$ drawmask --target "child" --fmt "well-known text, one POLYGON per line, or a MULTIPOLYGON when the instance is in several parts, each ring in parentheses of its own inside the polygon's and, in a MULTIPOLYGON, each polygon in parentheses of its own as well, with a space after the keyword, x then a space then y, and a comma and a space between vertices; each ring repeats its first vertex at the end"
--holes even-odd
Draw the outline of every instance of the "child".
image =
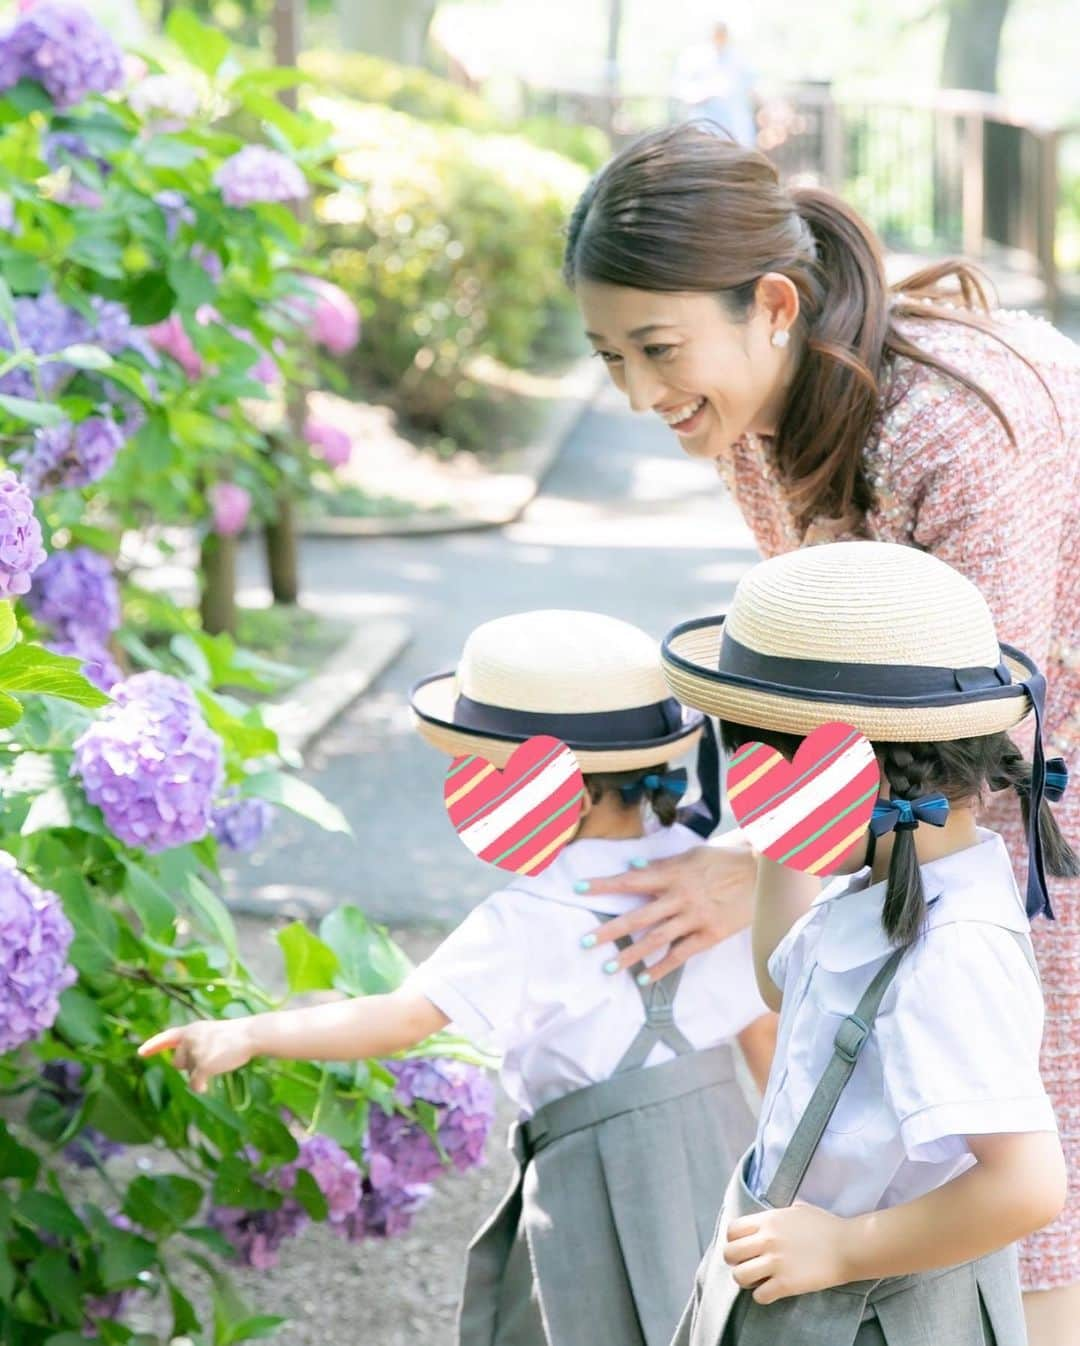
POLYGON ((704 717, 683 711, 665 688, 655 642, 630 624, 584 612, 531 612, 488 622, 470 635, 457 672, 428 677, 413 690, 413 709, 423 737, 450 755, 476 754, 501 768, 519 743, 541 733, 567 742, 584 774, 583 818, 575 838, 543 872, 506 879, 395 993, 306 1009, 167 1030, 143 1045, 143 1055, 171 1046, 196 1087, 260 1054, 307 1059, 349 1059, 385 1056, 413 1046, 449 1024, 502 1049, 502 1083, 520 1111, 510 1142, 519 1165, 511 1191, 471 1245, 458 1339, 462 1346, 668 1346, 737 1156, 753 1134, 752 1112, 738 1083, 730 1039, 737 1037, 759 1082, 767 1075, 774 1025, 755 988, 748 932, 724 942, 653 986, 615 971, 603 953, 566 955, 601 918, 622 913, 642 899, 584 897, 584 876, 672 855, 698 844, 701 838, 674 819, 686 772, 669 774, 665 763, 699 739, 704 717), (646 802, 657 825, 646 832, 646 802))
MULTIPOLYGON (((811 547, 766 561, 744 576, 727 617, 684 623, 664 642, 665 674, 682 702, 720 716, 726 751, 760 740, 791 758, 803 738, 823 722, 844 721, 871 739, 881 767, 882 786, 865 848, 825 889, 798 872, 759 858, 753 943, 759 985, 767 1002, 781 1011, 777 1059, 761 1110, 755 1144, 733 1176, 714 1238, 675 1340, 677 1346, 984 1346, 1022 1346, 1026 1338, 1012 1242, 1051 1221, 1064 1200, 1064 1166, 1052 1111, 1038 1075, 1042 1007, 1025 912, 1001 838, 975 825, 975 810, 984 791, 1015 788, 1029 811, 1029 913, 1048 910, 1044 873, 1075 876, 1079 866, 1042 801, 1059 797, 1067 781, 1063 762, 1044 762, 1039 732, 1045 683, 1026 655, 998 643, 988 608, 975 587, 940 560, 912 548, 869 541, 811 547), (1035 709, 1035 764, 1026 762, 1007 734, 1035 709)), ((753 805, 781 818, 784 792, 753 805)))

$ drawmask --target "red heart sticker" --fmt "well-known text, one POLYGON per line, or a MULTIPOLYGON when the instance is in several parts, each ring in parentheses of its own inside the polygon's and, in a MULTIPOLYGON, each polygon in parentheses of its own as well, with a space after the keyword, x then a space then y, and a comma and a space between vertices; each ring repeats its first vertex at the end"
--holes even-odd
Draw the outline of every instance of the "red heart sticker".
POLYGON ((584 782, 578 762, 566 744, 551 736, 540 734, 519 745, 501 771, 481 756, 470 755, 454 758, 443 785, 446 810, 459 836, 474 855, 489 863, 519 874, 536 874, 548 867, 576 832, 583 806, 584 782))
POLYGON ((792 763, 774 749, 758 742, 747 743, 729 762, 726 792, 737 821, 753 848, 775 862, 811 874, 827 874, 833 871, 863 842, 880 788, 880 769, 869 740, 847 723, 833 722, 818 727, 801 744, 792 763))

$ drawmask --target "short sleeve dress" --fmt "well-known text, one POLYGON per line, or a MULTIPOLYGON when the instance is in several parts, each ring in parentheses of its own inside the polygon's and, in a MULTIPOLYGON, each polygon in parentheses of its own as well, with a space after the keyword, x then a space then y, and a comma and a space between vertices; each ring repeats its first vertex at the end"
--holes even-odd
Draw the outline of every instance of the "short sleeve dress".
MULTIPOLYGON (((1046 754, 1065 757, 1075 782, 1054 812, 1070 842, 1080 846, 1080 348, 1039 318, 999 310, 993 317, 1004 340, 961 323, 908 317, 901 322, 905 336, 990 391, 1009 419, 1017 442, 1014 448, 991 409, 955 379, 906 358, 896 357, 886 375, 878 416, 864 451, 864 466, 876 499, 857 535, 827 519, 799 527, 776 468, 770 438, 748 435, 736 442, 719 470, 766 557, 819 542, 861 537, 916 546, 940 557, 977 583, 992 610, 1000 639, 1024 649, 1048 675, 1046 754)), ((1045 1085, 1054 1103, 1070 1173, 1070 1193, 1063 1216, 1023 1245, 1024 1289, 1049 1289, 1080 1282, 1080 880, 1050 881, 1057 921, 1035 920, 1033 936, 1044 985, 1047 1012, 1041 1063, 1045 1085)), ((1026 882, 1027 852, 1017 800, 999 795, 988 801, 981 821, 1005 835, 1021 886, 1026 882)), ((1032 732, 1027 724, 1013 736, 1024 751, 1031 750, 1032 732)))

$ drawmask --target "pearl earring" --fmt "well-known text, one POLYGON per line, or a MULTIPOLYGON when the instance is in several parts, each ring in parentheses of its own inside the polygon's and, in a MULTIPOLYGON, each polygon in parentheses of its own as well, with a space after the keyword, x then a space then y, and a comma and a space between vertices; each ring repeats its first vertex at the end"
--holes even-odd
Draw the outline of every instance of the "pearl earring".
POLYGON ((788 346, 790 339, 790 333, 786 330, 776 330, 771 337, 771 343, 774 347, 782 349, 788 346))

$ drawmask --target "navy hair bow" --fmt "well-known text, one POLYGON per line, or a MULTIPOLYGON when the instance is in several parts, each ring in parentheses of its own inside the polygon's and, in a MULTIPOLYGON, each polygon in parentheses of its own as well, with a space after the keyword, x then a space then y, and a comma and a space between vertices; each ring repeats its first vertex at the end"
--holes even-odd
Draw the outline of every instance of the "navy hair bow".
POLYGON ((684 767, 662 775, 652 772, 636 782, 620 786, 619 791, 625 803, 633 803, 641 798, 645 790, 660 790, 680 798, 685 793, 688 783, 688 773, 684 767))
POLYGON ((943 795, 937 794, 912 800, 900 799, 879 800, 875 803, 870 824, 871 833, 876 837, 895 830, 914 830, 921 823, 927 823, 939 828, 946 824, 949 813, 949 802, 943 795))
POLYGON ((1063 797, 1069 782, 1069 774, 1067 765, 1062 757, 1050 759, 1046 762, 1045 772, 1044 797, 1051 802, 1057 802, 1063 797))

